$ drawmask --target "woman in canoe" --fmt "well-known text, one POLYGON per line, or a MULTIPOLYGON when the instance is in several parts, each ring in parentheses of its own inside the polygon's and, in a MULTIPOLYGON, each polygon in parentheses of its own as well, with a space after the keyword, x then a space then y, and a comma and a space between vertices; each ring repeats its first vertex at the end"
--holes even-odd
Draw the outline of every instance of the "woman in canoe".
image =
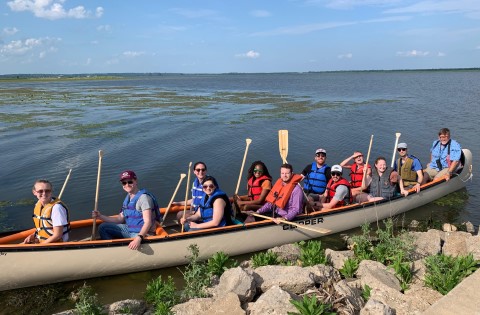
POLYGON ((234 196, 236 200, 236 204, 240 207, 240 211, 257 210, 266 202, 266 198, 272 187, 272 178, 265 164, 261 161, 254 161, 248 170, 247 181, 247 187, 248 195, 242 196, 234 196))
POLYGON ((206 176, 202 183, 202 187, 205 194, 200 203, 198 212, 186 218, 181 217, 180 222, 184 227, 184 231, 191 231, 225 226, 231 223, 231 204, 226 193, 219 189, 216 179, 211 176, 206 176))

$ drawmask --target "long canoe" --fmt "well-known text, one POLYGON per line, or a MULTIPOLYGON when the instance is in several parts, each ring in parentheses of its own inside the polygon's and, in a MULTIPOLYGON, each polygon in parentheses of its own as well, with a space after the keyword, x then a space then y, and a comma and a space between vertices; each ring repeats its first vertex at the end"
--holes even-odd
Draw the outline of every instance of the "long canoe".
MULTIPOLYGON (((399 197, 389 200, 350 205, 345 207, 299 215, 292 222, 297 225, 285 224, 276 224, 271 220, 267 220, 199 231, 181 233, 179 228, 165 228, 157 235, 146 238, 139 250, 130 250, 127 246, 131 239, 85 241, 91 231, 92 219, 72 222, 71 242, 47 244, 19 244, 25 236, 32 233, 34 229, 24 231, 0 238, 0 290, 6 290, 44 284, 135 272, 179 265, 187 263, 188 247, 192 244, 198 244, 201 258, 205 259, 217 252, 222 251, 232 256, 262 250, 284 244, 306 240, 358 227, 366 222, 373 222, 397 215, 426 204, 464 187, 472 175, 472 153, 464 148, 464 167, 449 180, 439 179, 424 185, 419 193, 413 191, 406 197, 399 197), (321 234, 314 229, 321 229, 325 233, 321 234), (306 228, 297 227, 303 224, 306 228)), ((170 209, 172 218, 182 207, 170 209)))

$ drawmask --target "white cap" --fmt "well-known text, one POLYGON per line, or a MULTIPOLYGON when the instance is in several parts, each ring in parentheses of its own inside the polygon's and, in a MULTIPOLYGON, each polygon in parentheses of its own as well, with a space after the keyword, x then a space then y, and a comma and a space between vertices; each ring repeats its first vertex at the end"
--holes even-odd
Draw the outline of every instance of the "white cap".
POLYGON ((397 147, 399 149, 407 149, 407 144, 405 143, 399 143, 397 147))
POLYGON ((343 170, 341 166, 339 165, 333 165, 331 168, 331 172, 335 172, 334 171, 338 172, 343 173, 343 170))

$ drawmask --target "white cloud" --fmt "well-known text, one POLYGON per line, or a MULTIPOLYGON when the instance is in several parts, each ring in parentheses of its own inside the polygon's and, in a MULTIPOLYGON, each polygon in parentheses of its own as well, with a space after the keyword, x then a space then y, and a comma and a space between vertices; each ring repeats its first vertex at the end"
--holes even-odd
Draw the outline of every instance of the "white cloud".
POLYGON ((306 3, 313 4, 321 4, 325 3, 325 6, 334 9, 351 9, 356 7, 367 6, 389 6, 393 5, 397 3, 401 3, 401 0, 332 0, 328 1, 320 0, 311 0, 306 3))
POLYGON ((426 56, 430 54, 431 53, 427 51, 411 50, 412 51, 397 52, 396 55, 402 57, 422 57, 426 56))
POLYGON ((442 52, 438 52, 437 55, 439 57, 445 57, 446 55, 446 54, 442 52))
POLYGON ((261 18, 266 17, 270 17, 271 15, 272 14, 268 11, 264 10, 254 10, 250 12, 250 15, 261 18))
POLYGON ((96 27, 97 31, 104 32, 111 32, 112 28, 111 26, 107 24, 108 25, 100 25, 96 27))
POLYGON ((87 58, 86 63, 85 61, 85 65, 87 65, 87 66, 91 64, 92 60, 91 58, 87 58))
POLYGON ((170 10, 177 14, 187 18, 209 18, 214 17, 217 15, 216 11, 206 9, 200 10, 194 10, 179 8, 174 8, 170 10))
MULTIPOLYGON (((67 18, 83 19, 93 16, 90 10, 86 10, 84 6, 78 6, 71 9, 67 9, 62 5, 68 0, 15 0, 7 2, 7 4, 11 10, 16 12, 29 11, 33 13, 36 17, 49 19, 52 20, 67 18)), ((96 7, 95 16, 99 17, 103 15, 103 7, 96 7)))
POLYGON ((45 38, 30 38, 23 41, 19 40, 12 41, 0 47, 0 56, 4 57, 15 56, 21 56, 38 51, 41 59, 49 52, 57 52, 55 45, 62 40, 59 38, 51 38, 47 37, 45 38))
POLYGON ((139 51, 141 52, 131 51, 126 51, 122 53, 123 56, 129 58, 133 58, 138 57, 146 54, 144 53, 146 52, 139 51))
POLYGON ((336 57, 339 59, 350 59, 354 56, 353 55, 352 53, 348 53, 344 54, 341 54, 336 57))
POLYGON ((235 57, 242 58, 244 58, 255 59, 260 57, 260 53, 253 50, 251 50, 245 53, 236 54, 235 57))
POLYGON ((13 27, 7 27, 3 28, 3 29, 1 34, 5 36, 11 36, 15 34, 19 31, 17 28, 13 27))

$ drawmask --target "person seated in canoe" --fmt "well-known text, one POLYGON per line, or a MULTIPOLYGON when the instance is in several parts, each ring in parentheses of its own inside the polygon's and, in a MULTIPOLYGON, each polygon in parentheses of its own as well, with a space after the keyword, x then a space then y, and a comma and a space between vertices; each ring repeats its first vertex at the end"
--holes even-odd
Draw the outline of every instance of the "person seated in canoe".
MULTIPOLYGON (((191 193, 192 195, 191 199, 187 200, 187 205, 190 205, 190 210, 185 213, 185 217, 188 217, 194 214, 198 211, 200 203, 205 193, 202 186, 202 182, 207 175, 207 165, 203 162, 199 161, 194 164, 193 169, 194 173, 196 177, 192 185, 191 193)), ((183 216, 183 211, 179 211, 177 214, 178 223, 183 216)), ((180 201, 178 202, 172 202, 172 205, 185 205, 185 201, 180 201)))
POLYGON ((278 179, 266 198, 266 203, 259 209, 255 212, 250 210, 245 212, 246 214, 255 216, 255 213, 259 214, 272 213, 272 216, 275 223, 279 224, 282 222, 277 219, 292 221, 302 210, 303 206, 303 194, 302 189, 299 185, 299 182, 304 178, 300 175, 294 174, 292 165, 288 164, 282 164, 280 170, 280 179, 278 179))
MULTIPOLYGON (((355 151, 352 155, 340 163, 340 166, 344 169, 350 169, 350 181, 352 196, 354 197, 362 192, 362 179, 363 181, 365 163, 363 154, 359 151, 355 151), (351 159, 355 162, 350 165, 347 164, 351 159)), ((367 172, 366 176, 371 176, 371 167, 372 166, 368 165, 367 172)))
POLYGON ((430 162, 424 172, 424 183, 445 176, 448 181, 452 175, 460 165, 460 161, 462 154, 462 150, 460 144, 455 140, 451 139, 450 134, 450 130, 447 128, 441 128, 438 134, 438 140, 434 141, 430 150, 431 156, 430 162))
POLYGON ((247 180, 247 187, 248 195, 244 196, 234 196, 235 202, 239 207, 241 211, 254 210, 258 210, 265 202, 266 198, 272 187, 272 178, 265 164, 261 161, 254 161, 251 165, 248 171, 247 180))
POLYGON ((374 168, 372 171, 372 176, 366 178, 366 185, 369 185, 370 193, 361 193, 355 197, 358 203, 364 202, 379 201, 385 199, 389 200, 394 196, 396 189, 397 182, 399 183, 401 191, 405 192, 405 191, 401 182, 398 182, 398 173, 393 171, 393 169, 388 166, 385 157, 378 157, 375 161, 374 168))
POLYGON ((206 176, 201 184, 205 194, 200 203, 199 210, 194 214, 188 217, 180 219, 180 223, 184 226, 184 231, 192 231, 225 226, 231 224, 232 207, 229 199, 225 192, 218 188, 218 184, 215 178, 211 176, 206 176))
POLYGON ((322 210, 331 209, 351 204, 353 199, 352 196, 351 186, 349 181, 342 177, 343 171, 342 167, 339 165, 335 165, 331 167, 331 178, 327 185, 326 191, 322 196, 320 202, 314 202, 312 206, 313 206, 315 210, 322 210))
POLYGON ((106 216, 97 211, 92 211, 92 217, 100 219, 104 222, 100 224, 98 231, 101 239, 105 240, 125 238, 134 238, 129 244, 128 248, 135 250, 139 248, 144 238, 150 235, 155 235, 156 224, 160 222, 161 218, 157 201, 153 194, 145 189, 139 189, 136 174, 130 170, 126 170, 120 174, 120 181, 123 189, 127 194, 124 200, 120 213, 115 216, 106 216))
POLYGON ((422 165, 419 159, 412 155, 408 154, 408 149, 406 143, 400 143, 397 147, 398 152, 400 157, 395 161, 394 165, 393 170, 398 172, 399 176, 399 181, 403 187, 406 191, 401 191, 401 194, 408 195, 408 189, 415 188, 416 192, 420 192, 420 186, 423 180, 423 170, 422 165))
POLYGON ((331 177, 330 172, 330 167, 326 163, 326 150, 320 148, 316 150, 314 159, 316 160, 312 163, 307 165, 302 172, 304 183, 304 187, 303 189, 308 197, 309 201, 320 201, 320 196, 325 192, 326 186, 331 177))
POLYGON ((40 179, 35 181, 31 192, 37 197, 38 201, 35 206, 33 216, 33 220, 37 231, 26 237, 23 243, 27 244, 32 243, 43 243, 41 244, 56 242, 68 241, 70 228, 69 215, 69 211, 67 207, 60 199, 52 197, 53 190, 53 186, 48 180, 40 179))

